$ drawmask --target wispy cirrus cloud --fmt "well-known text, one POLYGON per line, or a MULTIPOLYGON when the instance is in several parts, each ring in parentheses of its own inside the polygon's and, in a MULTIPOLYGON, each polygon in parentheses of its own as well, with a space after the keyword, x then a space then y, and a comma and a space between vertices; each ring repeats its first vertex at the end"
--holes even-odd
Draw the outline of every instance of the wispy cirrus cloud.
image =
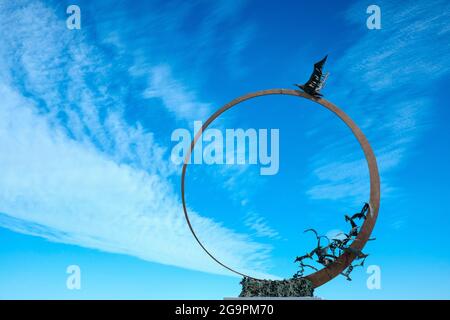
POLYGON ((38 2, 23 1, 14 3, 4 3, 1 8, 2 29, 0 33, 5 44, 0 49, 0 59, 2 81, 18 88, 22 94, 34 100, 39 111, 49 119, 53 125, 61 125, 71 138, 91 144, 119 162, 129 163, 150 170, 157 170, 161 173, 169 170, 161 159, 166 148, 157 144, 152 133, 144 130, 141 123, 127 123, 124 119, 125 102, 121 97, 126 94, 126 88, 117 89, 114 84, 115 75, 111 64, 101 51, 89 45, 84 33, 69 32, 65 25, 65 21, 57 18, 54 12, 38 2))
POLYGON ((200 102, 193 92, 189 90, 173 77, 169 66, 165 65, 160 65, 155 67, 151 70, 149 87, 145 90, 144 95, 145 98, 157 98, 161 100, 163 104, 177 119, 189 121, 198 121, 207 118, 211 112, 211 107, 209 103, 200 102))
POLYGON ((256 236, 261 237, 263 237, 273 239, 280 239, 280 235, 278 231, 277 231, 268 224, 265 218, 261 216, 254 212, 251 212, 246 215, 244 223, 250 230, 254 231, 256 236))
MULTIPOLYGON (((229 274, 208 258, 195 243, 185 223, 179 198, 168 179, 171 173, 165 160, 165 149, 151 131, 140 123, 128 121, 125 116, 128 79, 122 78, 120 83, 114 80, 117 76, 112 65, 102 51, 91 45, 83 32, 74 33, 66 30, 64 20, 58 18, 52 9, 39 2, 2 3, 0 7, 1 36, 5 43, 0 49, 0 143, 0 165, 5 172, 0 185, 0 224, 13 230, 43 237, 48 239, 111 252, 128 254, 150 261, 214 273, 229 274)), ((223 261, 255 276, 270 276, 265 273, 268 250, 266 246, 253 241, 244 234, 239 234, 193 212, 191 218, 199 232, 211 236, 204 241, 223 261)), ((154 85, 169 84, 172 90, 159 98, 175 113, 188 100, 188 106, 178 115, 185 118, 191 105, 197 105, 194 94, 180 93, 190 91, 171 76, 168 70, 155 65, 154 85)))
MULTIPOLYGON (((339 58, 333 67, 333 72, 340 75, 339 79, 330 78, 328 86, 325 90, 339 104, 345 102, 344 110, 360 125, 374 148, 378 161, 382 178, 382 189, 384 196, 397 188, 389 182, 389 172, 408 156, 411 147, 420 135, 431 112, 432 104, 432 97, 427 95, 431 86, 449 72, 450 57, 447 53, 447 41, 450 34, 448 23, 450 16, 449 4, 444 1, 431 2, 417 1, 413 3, 387 2, 378 3, 382 10, 383 26, 381 30, 362 30, 362 37, 339 58)), ((313 186, 306 192, 312 199, 349 199, 355 202, 367 201, 368 195, 368 171, 362 153, 354 151, 355 145, 343 136, 328 138, 326 150, 340 155, 341 160, 328 163, 323 163, 321 154, 312 160, 313 175, 311 179, 313 186)), ((365 9, 370 3, 359 2, 349 9, 346 15, 348 21, 356 27, 365 28, 365 9)))

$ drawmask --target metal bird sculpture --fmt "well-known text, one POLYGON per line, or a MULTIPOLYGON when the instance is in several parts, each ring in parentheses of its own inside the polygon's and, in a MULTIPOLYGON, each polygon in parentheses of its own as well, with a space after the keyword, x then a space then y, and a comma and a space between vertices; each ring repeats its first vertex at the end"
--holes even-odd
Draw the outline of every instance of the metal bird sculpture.
MULTIPOLYGON (((346 268, 341 274, 348 280, 351 281, 350 273, 351 274, 355 267, 363 267, 366 259, 368 255, 359 250, 352 248, 350 242, 354 241, 358 241, 357 237, 359 233, 359 226, 355 220, 365 220, 370 211, 370 207, 368 203, 365 203, 361 211, 352 215, 353 216, 344 215, 345 221, 350 223, 351 227, 350 231, 348 233, 342 232, 331 239, 325 236, 320 236, 315 229, 308 229, 304 231, 305 233, 310 232, 314 233, 317 241, 316 247, 310 252, 296 258, 295 262, 299 263, 300 270, 294 275, 294 278, 302 277, 306 267, 317 271, 316 267, 310 264, 306 264, 304 260, 309 260, 312 262, 326 267, 337 260, 340 255, 346 252, 355 255, 355 261, 359 261, 359 263, 353 263, 346 268), (321 245, 321 239, 324 238, 328 241, 328 245, 325 246, 321 245)), ((367 241, 375 240, 375 238, 371 238, 367 241)))
POLYGON ((324 75, 322 70, 325 63, 328 55, 326 55, 323 59, 318 62, 314 64, 314 68, 312 73, 309 79, 304 85, 296 84, 295 85, 305 92, 316 98, 324 96, 320 92, 324 85, 329 73, 327 73, 324 75))
POLYGON ((351 220, 358 219, 364 219, 365 221, 368 211, 369 213, 369 208, 370 208, 368 203, 365 203, 361 211, 362 212, 355 213, 351 218, 351 220))

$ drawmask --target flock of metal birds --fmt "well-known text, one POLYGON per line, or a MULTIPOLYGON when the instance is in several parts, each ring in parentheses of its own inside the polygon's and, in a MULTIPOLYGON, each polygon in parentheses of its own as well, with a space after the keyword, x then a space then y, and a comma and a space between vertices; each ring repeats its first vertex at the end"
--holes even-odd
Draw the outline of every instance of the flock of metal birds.
MULTIPOLYGON (((315 229, 308 229, 303 232, 311 232, 315 234, 317 241, 317 246, 310 252, 302 256, 298 256, 294 261, 300 263, 300 269, 294 276, 294 278, 303 277, 305 268, 309 268, 318 271, 318 268, 311 264, 305 263, 308 259, 312 262, 326 267, 337 260, 343 253, 348 252, 355 254, 356 258, 354 259, 359 263, 349 265, 341 274, 348 280, 351 281, 350 275, 355 267, 363 267, 368 254, 365 254, 361 251, 350 247, 352 241, 354 241, 358 235, 360 227, 356 222, 357 221, 365 220, 368 213, 370 213, 370 207, 368 203, 365 203, 361 211, 351 216, 345 215, 345 221, 350 223, 351 229, 347 234, 343 232, 330 239, 326 236, 319 235, 315 229), (326 240, 328 244, 324 245, 321 242, 322 238, 326 240)), ((369 240, 375 240, 373 237, 372 239, 369 240)))

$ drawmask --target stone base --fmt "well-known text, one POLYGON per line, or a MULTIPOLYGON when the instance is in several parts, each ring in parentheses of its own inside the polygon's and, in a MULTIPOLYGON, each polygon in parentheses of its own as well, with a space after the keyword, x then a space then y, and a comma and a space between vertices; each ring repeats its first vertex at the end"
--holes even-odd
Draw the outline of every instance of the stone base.
POLYGON ((243 301, 241 300, 248 301, 268 300, 273 301, 290 301, 295 300, 293 301, 310 300, 322 300, 322 298, 318 297, 226 297, 222 300, 226 300, 243 301))
POLYGON ((246 277, 244 277, 241 282, 242 288, 241 294, 239 296, 240 298, 249 297, 258 297, 262 298, 277 297, 287 297, 291 298, 306 297, 313 297, 314 290, 311 282, 306 279, 301 277, 283 280, 258 280, 246 277))

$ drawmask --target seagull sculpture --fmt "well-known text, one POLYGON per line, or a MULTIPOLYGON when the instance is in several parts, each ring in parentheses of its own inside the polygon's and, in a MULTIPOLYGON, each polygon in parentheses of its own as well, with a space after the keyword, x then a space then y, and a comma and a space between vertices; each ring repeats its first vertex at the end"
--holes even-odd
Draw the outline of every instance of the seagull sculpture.
POLYGON ((324 96, 320 92, 324 85, 329 73, 327 73, 324 75, 322 70, 325 63, 328 55, 326 55, 323 59, 318 62, 314 64, 314 69, 309 79, 304 85, 296 84, 295 85, 308 94, 314 97, 318 98, 324 96))

